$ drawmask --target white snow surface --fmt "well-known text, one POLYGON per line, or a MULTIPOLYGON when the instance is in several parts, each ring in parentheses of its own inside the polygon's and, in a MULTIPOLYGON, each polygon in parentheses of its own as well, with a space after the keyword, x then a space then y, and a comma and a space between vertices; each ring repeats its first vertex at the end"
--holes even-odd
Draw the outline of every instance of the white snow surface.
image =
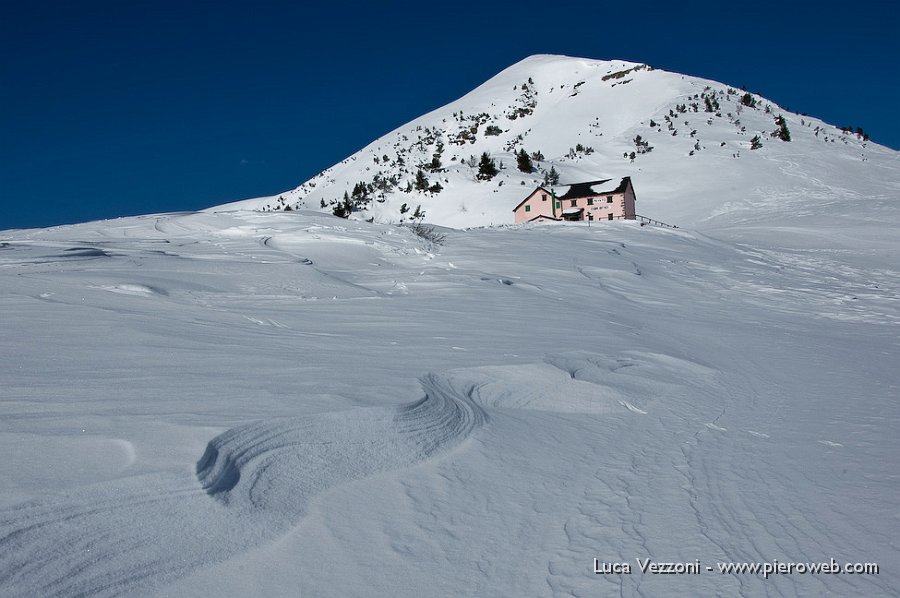
MULTIPOLYGON (((154 215, 0 234, 0 596, 732 596, 889 596, 900 588, 900 433, 900 164, 897 153, 853 138, 824 142, 786 113, 795 141, 764 140, 764 149, 713 158, 712 148, 688 157, 671 152, 688 134, 652 136, 654 151, 600 172, 574 164, 564 174, 586 180, 632 175, 642 213, 683 226, 672 229, 619 221, 437 229, 446 239, 435 245, 384 218, 343 220, 310 209, 272 213, 236 209, 154 215), (719 574, 718 562, 828 562, 879 563, 880 574, 719 574), (641 574, 636 559, 703 564, 699 575, 641 574), (593 560, 630 563, 631 574, 594 574, 593 560)), ((601 103, 601 112, 644 114, 672 98, 637 93, 627 105, 593 96, 591 73, 607 73, 606 63, 538 56, 525 62, 543 97, 565 86, 558 102, 601 103), (559 65, 582 69, 586 80, 574 98, 570 72, 559 65)), ((489 205, 515 200, 469 181, 463 200, 476 217, 449 201, 447 219, 491 216, 489 205)), ((641 69, 607 92, 625 93, 644 78, 676 95, 697 80, 641 69)), ((525 72, 515 66, 460 101, 509 91, 525 72)), ((603 121, 604 136, 634 136, 627 115, 603 121)), ((569 144, 539 149, 564 154, 569 144)))
POLYGON ((615 191, 618 187, 622 179, 613 179, 600 184, 591 185, 591 191, 596 194, 609 193, 615 191))
POLYGON ((847 230, 857 245, 817 244, 819 228, 787 234, 778 223, 767 229, 769 244, 616 221, 605 226, 531 225, 447 232, 443 246, 430 246, 405 227, 342 220, 312 212, 157 215, 5 234, 0 256, 3 313, 0 460, 0 594, 7 596, 220 596, 699 595, 889 595, 900 585, 896 497, 900 494, 897 371, 900 282, 895 231, 847 230), (594 575, 593 558, 608 562, 652 558, 658 561, 821 561, 833 557, 842 562, 878 562, 880 575, 652 575, 594 575))

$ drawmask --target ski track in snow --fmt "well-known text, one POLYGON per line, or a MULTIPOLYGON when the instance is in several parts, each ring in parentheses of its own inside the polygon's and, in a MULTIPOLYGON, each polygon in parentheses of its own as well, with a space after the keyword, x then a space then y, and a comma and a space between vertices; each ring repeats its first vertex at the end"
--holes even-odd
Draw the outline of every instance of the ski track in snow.
MULTIPOLYGON (((196 478, 173 473, 138 476, 79 490, 62 500, 26 503, 0 512, 0 586, 12 595, 71 596, 120 596, 168 582, 206 564, 220 561, 285 532, 300 521, 311 500, 326 489, 380 472, 413 466, 459 446, 477 429, 511 409, 603 414, 623 408, 634 414, 647 414, 629 401, 615 399, 623 391, 576 378, 606 362, 608 373, 623 367, 614 360, 565 356, 550 358, 545 365, 490 367, 426 375, 421 381, 426 397, 395 408, 364 408, 314 416, 262 421, 233 428, 211 440, 196 466, 196 478), (550 394, 568 379, 566 394, 550 394)), ((629 376, 618 376, 627 385, 629 376)))

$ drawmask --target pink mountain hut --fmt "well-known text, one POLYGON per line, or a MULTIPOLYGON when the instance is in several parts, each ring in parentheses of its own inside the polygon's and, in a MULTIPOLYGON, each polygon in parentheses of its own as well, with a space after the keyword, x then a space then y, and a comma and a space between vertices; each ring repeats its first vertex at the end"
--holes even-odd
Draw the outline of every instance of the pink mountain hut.
POLYGON ((635 203, 636 199, 630 176, 619 179, 607 179, 546 188, 542 186, 537 188, 514 208, 515 223, 551 221, 571 221, 635 219, 635 203))

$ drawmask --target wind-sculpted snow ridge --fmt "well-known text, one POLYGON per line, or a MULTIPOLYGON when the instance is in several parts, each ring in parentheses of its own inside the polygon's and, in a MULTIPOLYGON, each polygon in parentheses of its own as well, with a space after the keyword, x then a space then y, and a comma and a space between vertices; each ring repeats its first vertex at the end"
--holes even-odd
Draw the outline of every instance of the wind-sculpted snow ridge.
POLYGON ((394 408, 375 408, 253 423, 229 430, 211 441, 197 466, 197 475, 207 493, 230 507, 252 512, 264 510, 292 517, 299 516, 312 496, 342 482, 365 477, 381 471, 410 466, 456 446, 488 419, 485 411, 474 398, 479 383, 451 373, 444 375, 431 374, 420 380, 427 394, 419 401, 394 408))
POLYGON ((229 430, 211 441, 197 466, 197 475, 207 493, 229 506, 253 511, 259 509, 277 511, 297 517, 310 497, 341 482, 365 477, 381 471, 410 466, 456 446, 488 420, 489 410, 518 408, 571 412, 601 412, 609 410, 616 402, 599 391, 596 384, 572 382, 561 392, 560 380, 569 376, 554 365, 552 361, 548 363, 458 370, 425 376, 420 381, 427 394, 420 401, 389 409, 376 408, 254 423, 229 430))
MULTIPOLYGON (((489 419, 489 411, 510 408, 553 409, 553 382, 540 382, 551 369, 560 380, 570 376, 548 364, 541 365, 454 370, 421 378, 425 398, 396 407, 375 407, 304 417, 262 421, 233 428, 211 440, 196 467, 196 479, 180 473, 144 475, 84 488, 61 499, 27 503, 0 512, 0 586, 6 596, 122 596, 163 584, 207 564, 222 561, 289 530, 303 515, 312 498, 329 488, 381 472, 412 466, 457 447, 489 419), (531 375, 514 387, 509 386, 531 368, 531 375)), ((587 394, 568 389, 555 405, 562 411, 577 409, 597 410, 587 394)))

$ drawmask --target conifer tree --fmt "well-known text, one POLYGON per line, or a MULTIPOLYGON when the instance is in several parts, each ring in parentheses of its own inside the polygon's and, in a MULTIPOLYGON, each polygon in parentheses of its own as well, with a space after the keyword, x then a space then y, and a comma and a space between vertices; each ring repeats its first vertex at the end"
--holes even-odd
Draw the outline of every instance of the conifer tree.
POLYGON ((484 152, 481 157, 479 164, 479 169, 477 177, 480 180, 491 180, 499 172, 493 159, 491 159, 487 152, 484 152))
POLYGON ((333 214, 338 217, 343 218, 349 218, 349 216, 352 212, 353 206, 348 193, 345 191, 344 195, 343 200, 339 202, 334 206, 333 210, 333 214))
POLYGON ((415 181, 414 186, 416 190, 421 191, 425 191, 429 189, 429 184, 428 180, 423 171, 420 168, 417 172, 415 181))
POLYGON ((533 172, 534 168, 531 158, 525 150, 521 149, 516 155, 517 161, 517 166, 519 170, 525 173, 529 173, 533 172))
POLYGON ((636 135, 633 141, 635 145, 638 154, 642 154, 649 153, 653 148, 648 141, 644 140, 641 135, 636 135))
POLYGON ((775 124, 779 127, 772 135, 777 137, 783 141, 790 142, 791 140, 791 136, 787 126, 785 118, 780 114, 775 120, 775 124))
POLYGON ((555 167, 551 166, 551 170, 545 174, 544 181, 544 185, 549 185, 551 186, 559 184, 559 173, 555 169, 555 167))

